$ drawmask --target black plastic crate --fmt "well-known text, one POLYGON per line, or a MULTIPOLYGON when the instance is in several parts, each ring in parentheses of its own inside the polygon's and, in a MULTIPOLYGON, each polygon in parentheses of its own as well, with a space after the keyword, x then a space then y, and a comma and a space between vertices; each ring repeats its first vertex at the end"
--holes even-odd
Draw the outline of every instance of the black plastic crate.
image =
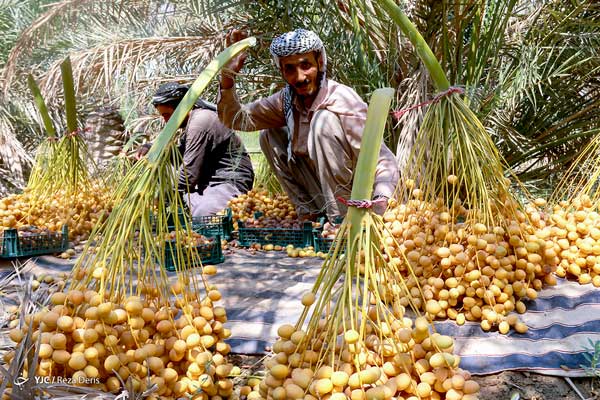
MULTIPOLYGON (((217 264, 224 262, 225 258, 222 252, 221 243, 221 236, 219 235, 213 237, 211 243, 203 244, 195 247, 200 257, 202 265, 217 264)), ((178 266, 177 263, 178 262, 177 257, 174 253, 175 247, 170 244, 173 242, 167 241, 165 243, 165 261, 164 266, 167 271, 175 271, 178 269, 186 269, 200 266, 201 265, 192 261, 189 265, 178 266)))
POLYGON ((0 258, 12 258, 28 256, 58 253, 66 251, 68 247, 68 226, 64 224, 61 232, 45 231, 37 233, 28 233, 20 237, 17 229, 9 229, 4 231, 0 239, 1 243, 1 249, 0 258))

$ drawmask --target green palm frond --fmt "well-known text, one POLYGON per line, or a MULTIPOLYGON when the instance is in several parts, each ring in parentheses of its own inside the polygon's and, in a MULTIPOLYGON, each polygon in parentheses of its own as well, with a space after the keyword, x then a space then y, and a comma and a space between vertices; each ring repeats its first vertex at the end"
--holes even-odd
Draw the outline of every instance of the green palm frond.
POLYGON ((14 129, 13 122, 11 116, 6 114, 4 110, 0 109, 0 164, 12 171, 9 183, 13 186, 18 187, 22 187, 24 183, 25 174, 25 170, 33 161, 23 147, 22 143, 13 135, 14 129))
POLYGON ((3 75, 5 93, 9 90, 15 78, 19 76, 20 65, 28 59, 40 57, 45 61, 49 58, 63 58, 68 47, 89 46, 91 41, 99 41, 98 37, 108 39, 118 37, 119 29, 138 31, 145 29, 148 17, 153 10, 150 6, 150 1, 123 0, 118 2, 112 2, 84 0, 64 0, 52 4, 25 29, 20 34, 8 56, 3 75))
POLYGON ((15 75, 16 70, 19 59, 29 54, 33 49, 35 41, 40 38, 41 34, 48 31, 52 26, 53 29, 60 29, 50 22, 58 18, 68 24, 67 14, 70 18, 74 18, 73 14, 67 12, 90 0, 67 0, 56 4, 47 11, 41 15, 30 25, 24 30, 20 34, 8 57, 3 73, 4 87, 5 93, 12 83, 12 79, 15 75))
POLYGON ((581 2, 565 9, 564 13, 552 13, 542 8, 536 21, 525 34, 521 32, 515 40, 526 38, 519 46, 511 45, 512 56, 497 71, 497 84, 494 95, 489 97, 483 108, 493 132, 510 165, 517 170, 522 179, 542 178, 559 174, 566 169, 600 126, 600 117, 594 110, 599 106, 598 97, 600 93, 597 76, 600 69, 600 58, 597 49, 600 39, 600 27, 592 22, 600 16, 600 8, 591 6, 592 2, 581 2), (547 24, 551 18, 555 22, 550 32, 537 24, 547 24), (577 24, 571 19, 577 16, 577 24), (589 19, 582 19, 583 14, 589 19))
MULTIPOLYGON (((71 55, 79 95, 92 105, 102 101, 121 107, 130 131, 138 133, 138 124, 147 135, 158 128, 146 114, 153 112, 148 100, 159 83, 170 80, 190 82, 206 60, 222 48, 224 35, 232 26, 244 29, 258 38, 261 45, 252 51, 239 81, 239 94, 244 102, 268 95, 271 84, 282 87, 283 82, 268 53, 268 46, 275 35, 301 26, 316 31, 324 41, 328 56, 328 76, 354 88, 365 99, 376 87, 391 86, 397 88, 396 108, 407 108, 431 98, 434 92, 407 38, 367 0, 299 0, 293 3, 264 0, 123 0, 115 2, 80 0, 0 0, 0 69, 0 84, 8 96, 0 100, 0 108, 7 110, 12 126, 10 134, 20 142, 25 150, 35 148, 43 136, 38 119, 27 97, 23 73, 31 73, 42 83, 44 96, 56 100, 50 110, 53 121, 63 119, 56 107, 61 98, 58 62, 67 54, 71 55)), ((556 0, 550 1, 508 0, 461 1, 457 0, 409 0, 401 3, 404 11, 414 22, 442 64, 451 82, 465 87, 470 107, 475 110, 499 148, 523 179, 537 180, 535 173, 555 175, 568 166, 577 150, 599 126, 596 100, 599 96, 600 3, 592 0, 556 0)), ((399 163, 406 163, 405 156, 422 122, 423 110, 416 110, 404 115, 386 135, 386 143, 398 152, 399 163)), ((207 98, 214 101, 217 88, 214 84, 208 91, 207 98)), ((9 132, 5 124, 0 126, 1 132, 9 132)))
POLYGON ((6 60, 18 37, 20 32, 28 26, 34 19, 41 5, 49 0, 2 0, 0 3, 0 68, 5 64, 6 60))

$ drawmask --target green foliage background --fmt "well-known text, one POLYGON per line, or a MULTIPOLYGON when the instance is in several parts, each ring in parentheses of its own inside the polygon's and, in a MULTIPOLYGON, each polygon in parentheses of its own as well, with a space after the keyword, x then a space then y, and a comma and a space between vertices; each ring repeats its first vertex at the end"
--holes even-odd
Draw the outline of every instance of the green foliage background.
MULTIPOLYGON (((57 2, 40 0, 0 0, 0 176, 5 192, 18 190, 26 179, 34 149, 45 136, 26 85, 26 75, 33 72, 49 104, 60 133, 62 96, 58 65, 67 53, 72 59, 82 116, 100 105, 119 109, 130 132, 156 133, 160 125, 148 101, 157 85, 168 80, 191 82, 206 63, 224 46, 224 34, 233 27, 242 28, 259 38, 260 46, 252 52, 237 86, 244 102, 264 96, 283 83, 268 57, 268 46, 274 35, 302 26, 316 31, 325 43, 329 59, 328 76, 355 88, 367 101, 373 89, 389 85, 398 89, 394 108, 407 108, 435 96, 431 81, 408 41, 373 2, 366 0, 303 0, 293 1, 257 0, 126 0, 112 1, 66 0, 57 2)), ((549 189, 582 148, 600 130, 600 3, 592 0, 412 0, 399 2, 434 51, 452 83, 464 87, 470 103, 514 171, 530 188, 549 189)), ((391 122, 385 141, 395 152, 402 167, 426 110, 419 109, 391 122)), ((218 85, 215 81, 206 97, 214 102, 218 85)))

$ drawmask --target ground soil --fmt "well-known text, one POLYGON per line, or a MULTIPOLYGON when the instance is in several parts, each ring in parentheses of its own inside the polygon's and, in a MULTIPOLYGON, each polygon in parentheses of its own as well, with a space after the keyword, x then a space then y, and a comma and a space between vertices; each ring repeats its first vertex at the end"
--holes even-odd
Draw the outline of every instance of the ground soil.
POLYGON ((600 399, 600 381, 593 382, 593 380, 588 378, 572 378, 571 382, 582 396, 578 395, 574 389, 565 378, 549 376, 524 372, 505 371, 499 374, 486 376, 475 376, 474 378, 481 386, 480 400, 511 400, 513 395, 519 395, 515 399, 538 400, 565 400, 600 399))

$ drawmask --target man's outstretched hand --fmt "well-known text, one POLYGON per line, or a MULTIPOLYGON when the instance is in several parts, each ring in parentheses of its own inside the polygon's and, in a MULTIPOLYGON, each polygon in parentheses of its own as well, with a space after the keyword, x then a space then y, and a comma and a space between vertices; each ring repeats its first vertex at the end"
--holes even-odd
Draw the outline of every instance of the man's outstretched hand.
MULTIPOLYGON (((244 50, 231 60, 221 71, 221 88, 226 89, 233 87, 234 83, 234 78, 242 68, 247 57, 247 54, 244 50)), ((226 34, 226 46, 228 47, 235 43, 245 39, 248 35, 242 31, 237 29, 233 29, 226 34)))

